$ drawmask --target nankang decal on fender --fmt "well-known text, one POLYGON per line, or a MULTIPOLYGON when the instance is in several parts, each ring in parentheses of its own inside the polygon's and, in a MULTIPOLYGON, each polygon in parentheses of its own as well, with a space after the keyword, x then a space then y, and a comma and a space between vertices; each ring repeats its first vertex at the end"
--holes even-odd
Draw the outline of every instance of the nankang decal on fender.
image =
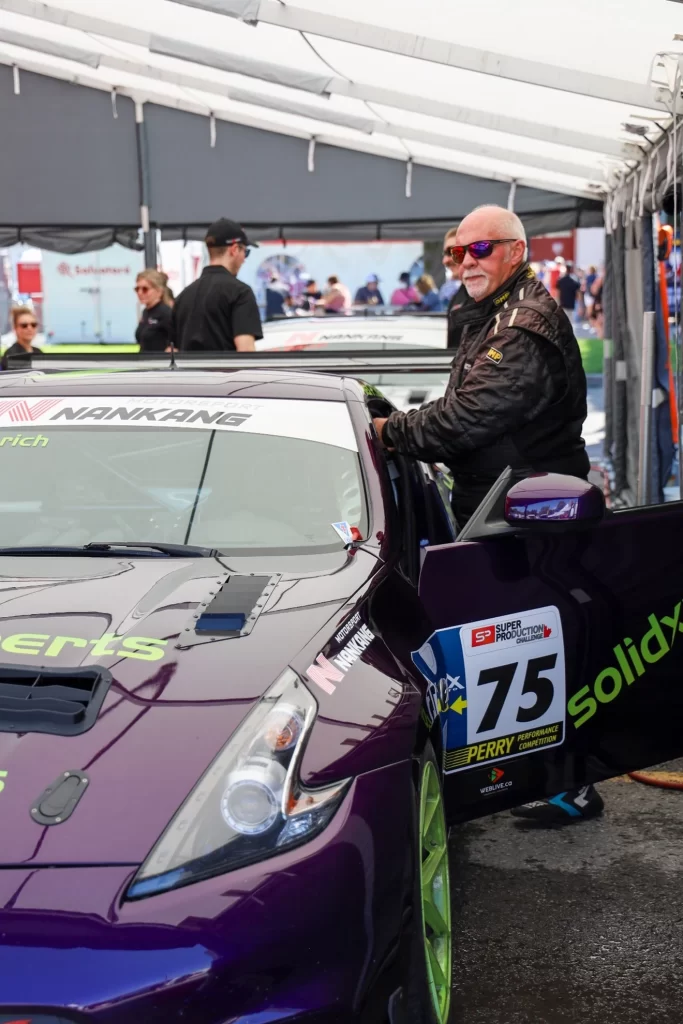
POLYGON ((413 661, 428 681, 426 702, 430 722, 440 715, 444 743, 444 771, 453 772, 563 744, 565 731, 566 689, 564 648, 560 615, 556 607, 548 606, 435 631, 421 649, 412 653, 413 661))
POLYGON ((363 624, 359 613, 355 613, 334 637, 335 648, 343 643, 341 649, 329 650, 327 656, 320 652, 314 663, 306 669, 307 677, 330 696, 334 693, 338 684, 342 682, 346 674, 359 659, 376 638, 367 625, 363 624))

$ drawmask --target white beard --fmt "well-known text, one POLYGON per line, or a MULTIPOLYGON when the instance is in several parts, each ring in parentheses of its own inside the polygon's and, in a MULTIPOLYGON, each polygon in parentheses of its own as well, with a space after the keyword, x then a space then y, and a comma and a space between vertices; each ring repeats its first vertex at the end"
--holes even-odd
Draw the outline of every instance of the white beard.
POLYGON ((470 297, 476 301, 485 295, 490 285, 490 280, 488 275, 481 273, 469 278, 463 277, 463 283, 470 297))

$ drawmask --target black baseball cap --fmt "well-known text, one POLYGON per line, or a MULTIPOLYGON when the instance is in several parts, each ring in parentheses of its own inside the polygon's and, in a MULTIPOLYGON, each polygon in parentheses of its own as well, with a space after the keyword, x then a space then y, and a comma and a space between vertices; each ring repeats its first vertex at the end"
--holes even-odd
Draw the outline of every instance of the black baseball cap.
POLYGON ((209 226, 205 239, 208 248, 229 246, 234 241, 241 242, 245 247, 258 247, 258 243, 253 242, 249 240, 243 227, 238 223, 225 218, 221 218, 209 226))

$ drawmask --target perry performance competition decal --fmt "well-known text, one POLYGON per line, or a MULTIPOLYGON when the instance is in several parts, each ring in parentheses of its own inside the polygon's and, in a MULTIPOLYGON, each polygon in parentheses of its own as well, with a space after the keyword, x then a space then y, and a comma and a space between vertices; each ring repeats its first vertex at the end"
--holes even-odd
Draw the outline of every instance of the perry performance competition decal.
POLYGON ((314 663, 306 669, 306 676, 326 693, 332 695, 347 673, 376 638, 368 626, 362 623, 360 613, 356 612, 345 624, 333 638, 326 656, 322 653, 317 656, 314 663))
POLYGON ((31 445, 39 435, 34 427, 64 426, 89 428, 96 426, 173 428, 230 431, 288 437, 314 441, 356 451, 357 444, 348 412, 344 403, 338 402, 268 399, 253 401, 186 396, 155 397, 135 397, 115 396, 85 397, 75 395, 68 398, 30 398, 0 399, 0 428, 10 427, 17 433, 11 435, 10 446, 15 446, 14 437, 31 436, 31 445))
POLYGON ((435 631, 419 651, 413 652, 413 661, 428 681, 427 710, 431 722, 440 716, 444 742, 444 771, 454 772, 561 744, 564 740, 566 699, 565 660, 560 616, 557 607, 549 606, 435 631))

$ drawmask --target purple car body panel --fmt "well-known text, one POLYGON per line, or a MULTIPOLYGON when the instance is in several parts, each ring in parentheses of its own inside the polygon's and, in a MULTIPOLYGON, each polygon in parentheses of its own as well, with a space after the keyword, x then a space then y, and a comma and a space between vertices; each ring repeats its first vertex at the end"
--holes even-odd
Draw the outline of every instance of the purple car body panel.
POLYGON ((191 1024, 285 1020, 310 1011, 325 1012, 329 1020, 348 1021, 386 967, 397 969, 403 905, 399 895, 404 889, 412 814, 405 794, 410 782, 409 761, 358 777, 326 832, 308 844, 270 860, 149 899, 130 903, 120 902, 134 871, 120 866, 0 871, 0 934, 4 939, 0 970, 1 1006, 79 1007, 91 1021, 124 1024, 134 1020, 157 1024, 180 1018, 191 1024))
MULTIPOLYGON (((150 662, 117 655, 123 643, 113 643, 114 654, 92 658, 71 644, 49 661, 57 668, 96 662, 111 670, 114 679, 94 728, 76 736, 0 733, 0 762, 7 773, 2 805, 3 829, 0 864, 140 863, 186 796, 256 700, 309 639, 312 628, 321 627, 377 563, 362 552, 345 570, 326 577, 282 580, 272 595, 252 634, 178 650, 177 638, 193 618, 193 609, 214 584, 221 567, 213 560, 41 558, 41 586, 29 585, 36 570, 36 558, 5 557, 3 569, 15 574, 0 581, 0 637, 22 635, 96 638, 108 633, 124 636, 170 638, 161 660, 150 662), (61 772, 71 769, 87 770, 93 784, 75 815, 59 828, 26 827, 26 809, 61 772), (136 779, 133 790, 126 785, 127 778, 136 779)), ((41 653, 21 655, 22 666, 40 665, 48 661, 41 653)), ((380 767, 376 759, 368 767, 380 767)))
POLYGON ((312 374, 254 369, 237 373, 147 373, 69 379, 0 377, 1 395, 135 395, 241 395, 346 402, 357 436, 368 507, 368 536, 319 563, 225 557, 233 572, 274 577, 253 629, 245 636, 200 636, 195 629, 199 608, 224 580, 227 566, 215 558, 0 556, 0 643, 2 658, 30 668, 99 665, 113 677, 96 722, 76 736, 0 730, 0 1015, 41 1013, 83 1023, 273 1024, 296 1020, 332 1024, 381 1021, 391 995, 404 983, 413 894, 414 800, 413 758, 430 738, 444 766, 444 792, 449 819, 471 818, 682 753, 682 505, 612 513, 597 525, 599 501, 586 485, 566 479, 525 481, 516 493, 525 515, 487 540, 450 543, 437 514, 438 495, 412 463, 395 460, 403 475, 396 486, 373 436, 365 392, 357 382, 312 374), (131 880, 183 802, 248 712, 288 665, 314 695, 319 710, 298 772, 308 787, 351 779, 343 802, 324 830, 308 842, 248 866, 146 898, 126 899, 131 880), (503 712, 533 735, 534 709, 557 693, 557 680, 533 653, 556 640, 560 626, 566 699, 558 741, 539 750, 532 741, 498 755, 499 738, 478 742, 473 707, 486 691, 489 717, 500 717, 512 681, 491 676, 491 664, 525 674, 521 704, 503 712), (69 819, 47 827, 30 816, 40 793, 66 771, 86 772, 89 784, 69 819), (481 657, 479 632, 489 675, 464 679, 448 658, 481 657), (578 498, 570 523, 543 522, 532 507, 540 501, 561 514, 571 498, 578 498), (66 642, 56 654, 45 654, 54 636, 84 638, 87 648, 66 642), (164 642, 153 660, 135 638, 164 642), (425 652, 438 634, 441 662, 425 652), (466 724, 474 738, 454 747, 466 724), (105 633, 116 637, 113 647, 97 642, 105 633), (16 636, 32 635, 32 651, 16 636))

